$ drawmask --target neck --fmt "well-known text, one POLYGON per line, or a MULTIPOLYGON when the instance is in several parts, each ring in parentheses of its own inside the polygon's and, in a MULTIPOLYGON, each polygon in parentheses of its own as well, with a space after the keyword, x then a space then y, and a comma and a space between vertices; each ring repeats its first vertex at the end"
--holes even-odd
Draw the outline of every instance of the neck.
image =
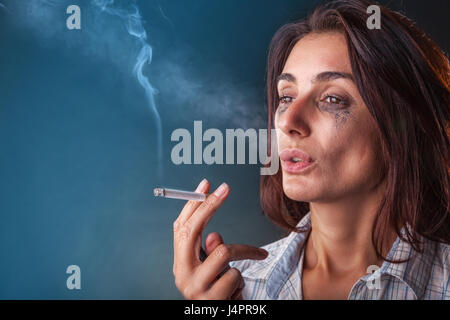
MULTIPOLYGON (((372 230, 375 217, 379 208, 385 187, 385 181, 371 190, 328 203, 310 203, 311 219, 312 228, 306 245, 305 262, 305 269, 316 270, 330 274, 348 274, 349 272, 365 274, 369 265, 381 265, 382 260, 377 257, 372 241, 372 230)), ((382 254, 386 255, 385 248, 382 248, 382 254)), ((392 244, 393 240, 386 243, 392 244)), ((389 237, 393 237, 392 232, 389 237)))

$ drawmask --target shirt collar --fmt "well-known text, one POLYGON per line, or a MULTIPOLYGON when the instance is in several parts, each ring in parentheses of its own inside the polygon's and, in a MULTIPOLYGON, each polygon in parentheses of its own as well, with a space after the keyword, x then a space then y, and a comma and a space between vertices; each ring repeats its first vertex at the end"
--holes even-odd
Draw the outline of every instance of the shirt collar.
MULTIPOLYGON (((373 276, 377 273, 395 277, 410 288, 419 300, 424 295, 431 272, 433 257, 435 251, 435 247, 432 241, 422 238, 423 244, 423 253, 421 254, 414 250, 410 244, 397 236, 386 259, 396 261, 410 259, 402 263, 392 263, 385 260, 380 269, 371 276, 373 276)), ((272 299, 277 299, 278 296, 289 277, 298 265, 303 248, 308 234, 311 229, 310 212, 308 212, 297 225, 297 227, 305 228, 306 227, 309 231, 299 233, 293 232, 286 238, 284 243, 279 249, 277 254, 266 267, 263 278, 267 279, 266 288, 267 295, 272 299)), ((406 236, 406 231, 403 227, 401 233, 404 239, 406 236)), ((367 275, 362 278, 367 278, 372 275, 367 275)))
MULTIPOLYGON (((293 232, 287 237, 284 245, 280 249, 278 255, 274 259, 267 278, 266 289, 267 295, 272 299, 277 299, 278 295, 288 279, 297 266, 299 261, 300 255, 304 245, 308 232, 293 232)), ((310 216, 310 212, 308 212, 297 225, 297 228, 306 228, 310 230, 311 225, 310 216)))
MULTIPOLYGON (((387 256, 387 259, 395 261, 404 260, 408 260, 402 263, 392 263, 385 260, 379 270, 380 275, 388 275, 396 278, 409 287, 414 293, 417 299, 422 299, 431 276, 431 271, 433 264, 434 256, 436 249, 435 243, 423 237, 418 236, 422 244, 423 253, 417 252, 408 242, 401 239, 398 235, 390 251, 387 256)), ((401 234, 404 239, 406 239, 406 227, 401 228, 401 234)))

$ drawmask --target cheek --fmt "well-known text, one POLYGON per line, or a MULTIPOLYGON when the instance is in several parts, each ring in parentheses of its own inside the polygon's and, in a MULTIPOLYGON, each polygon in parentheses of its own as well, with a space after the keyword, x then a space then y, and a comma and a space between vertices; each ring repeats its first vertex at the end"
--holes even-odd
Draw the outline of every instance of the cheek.
POLYGON ((373 123, 367 119, 367 121, 351 121, 347 120, 343 126, 335 126, 334 129, 335 134, 327 141, 322 142, 327 145, 325 150, 325 154, 323 166, 324 172, 329 178, 339 182, 340 185, 347 188, 359 188, 366 185, 371 184, 378 174, 378 170, 381 164, 378 158, 380 151, 379 145, 375 137, 375 128, 373 123))

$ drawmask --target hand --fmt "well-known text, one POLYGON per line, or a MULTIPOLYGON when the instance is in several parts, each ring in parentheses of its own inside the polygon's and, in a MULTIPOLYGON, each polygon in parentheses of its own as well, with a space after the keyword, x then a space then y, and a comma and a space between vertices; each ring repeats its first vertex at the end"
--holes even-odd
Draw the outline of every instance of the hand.
MULTIPOLYGON (((227 268, 230 261, 249 259, 266 259, 268 252, 252 246, 236 244, 232 245, 223 243, 222 237, 217 233, 210 234, 206 240, 206 252, 208 256, 205 261, 201 262, 199 256, 203 231, 217 209, 223 204, 230 191, 228 185, 224 183, 213 193, 208 196, 204 202, 188 201, 174 223, 174 258, 173 271, 177 288, 186 299, 236 299, 240 297, 240 292, 244 285, 243 279, 239 271, 235 268, 231 268, 218 278, 220 273, 227 268)), ((196 192, 208 193, 210 186, 208 181, 204 180, 197 188, 196 192)))

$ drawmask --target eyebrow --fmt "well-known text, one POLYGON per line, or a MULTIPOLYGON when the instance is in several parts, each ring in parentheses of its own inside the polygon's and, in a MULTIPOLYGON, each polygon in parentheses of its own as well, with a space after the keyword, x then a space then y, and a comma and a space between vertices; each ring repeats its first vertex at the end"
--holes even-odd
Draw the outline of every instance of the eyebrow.
MULTIPOLYGON (((354 82, 353 76, 351 74, 343 72, 331 71, 325 71, 315 75, 311 81, 312 83, 330 81, 342 78, 344 79, 348 79, 354 82)), ((297 84, 297 82, 296 77, 289 73, 283 73, 277 77, 277 83, 282 80, 285 80, 292 83, 297 84)))

